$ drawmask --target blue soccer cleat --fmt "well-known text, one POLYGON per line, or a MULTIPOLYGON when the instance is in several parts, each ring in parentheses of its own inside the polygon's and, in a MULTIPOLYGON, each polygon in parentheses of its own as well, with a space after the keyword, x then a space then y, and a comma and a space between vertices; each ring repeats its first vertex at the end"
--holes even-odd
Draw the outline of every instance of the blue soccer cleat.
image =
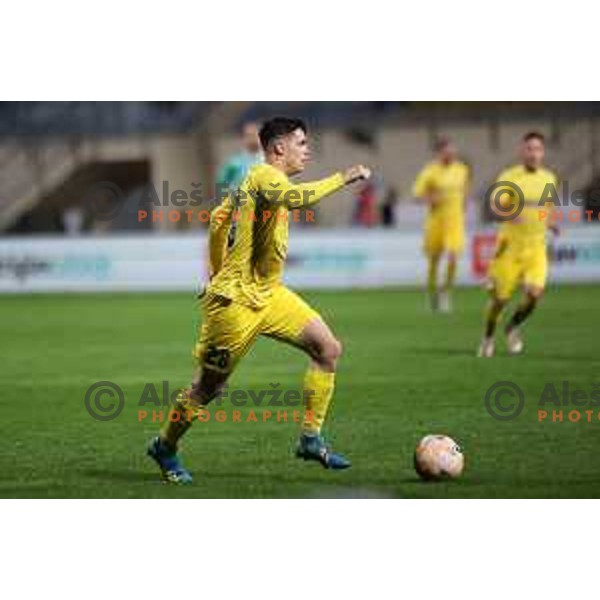
POLYGON ((170 449, 161 441, 160 437, 155 437, 150 443, 147 450, 147 455, 153 459, 158 465, 161 470, 162 476, 165 483, 182 484, 190 484, 193 480, 191 474, 183 466, 175 451, 170 449))
POLYGON ((313 435, 303 434, 300 438, 296 451, 296 456, 306 461, 310 460, 317 461, 326 469, 340 470, 348 468, 352 465, 343 455, 334 453, 329 449, 320 435, 315 434, 313 435))

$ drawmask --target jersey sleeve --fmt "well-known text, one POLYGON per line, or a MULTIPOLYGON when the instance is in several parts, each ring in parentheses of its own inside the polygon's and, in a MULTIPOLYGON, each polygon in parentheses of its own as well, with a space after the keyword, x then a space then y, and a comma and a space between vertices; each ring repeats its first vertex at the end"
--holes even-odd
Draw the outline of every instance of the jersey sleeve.
POLYGON ((413 185, 413 196, 416 198, 423 199, 427 195, 430 190, 431 186, 431 170, 429 166, 425 166, 419 173, 413 185))
POLYGON ((299 184, 292 183, 284 173, 274 168, 264 168, 254 175, 254 186, 264 199, 276 206, 282 206, 290 210, 308 207, 315 204, 325 197, 334 193, 344 187, 345 181, 342 174, 338 173, 321 180, 299 184))
POLYGON ((209 231, 209 275, 211 278, 219 272, 225 259, 227 252, 227 243, 232 221, 232 217, 233 207, 230 198, 226 197, 221 204, 214 209, 211 213, 209 231))

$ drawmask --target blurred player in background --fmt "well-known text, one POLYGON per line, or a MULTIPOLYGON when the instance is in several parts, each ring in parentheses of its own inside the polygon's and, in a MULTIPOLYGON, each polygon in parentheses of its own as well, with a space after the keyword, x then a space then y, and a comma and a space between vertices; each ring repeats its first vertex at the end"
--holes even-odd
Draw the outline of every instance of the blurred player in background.
POLYGON ((491 358, 495 353, 495 330, 502 311, 511 298, 517 286, 522 286, 523 298, 505 328, 507 351, 512 355, 520 354, 525 349, 519 328, 535 309, 544 292, 547 276, 546 232, 549 228, 557 235, 559 230, 551 223, 551 217, 540 218, 548 213, 540 207, 540 201, 548 196, 548 186, 553 186, 556 194, 559 183, 556 174, 544 167, 545 143, 544 136, 536 131, 524 135, 520 148, 521 163, 505 170, 498 176, 493 197, 490 197, 492 211, 505 218, 499 229, 495 256, 489 268, 491 298, 487 309, 484 335, 478 353, 480 357, 491 358), (511 208, 515 208, 515 218, 510 218, 511 208), (520 202, 523 210, 518 210, 520 202), (517 197, 522 191, 522 198, 517 197))
POLYGON ((239 361, 250 349, 260 334, 303 350, 311 360, 304 379, 304 395, 306 414, 296 453, 300 459, 318 461, 327 469, 344 469, 351 465, 346 458, 331 451, 322 439, 321 430, 334 391, 335 377, 341 345, 319 314, 296 294, 283 285, 281 281, 288 247, 288 210, 309 206, 349 184, 370 177, 370 171, 360 165, 316 182, 295 185, 287 178, 303 171, 310 157, 306 125, 299 119, 277 118, 265 123, 259 132, 266 162, 250 169, 234 201, 229 198, 213 211, 209 238, 211 265, 211 280, 202 299, 203 322, 194 351, 198 367, 191 389, 180 403, 180 421, 167 423, 148 448, 148 453, 158 464, 165 480, 174 483, 189 483, 192 477, 182 465, 177 454, 178 442, 192 422, 219 393, 239 361), (228 248, 227 241, 234 211, 239 214, 233 244, 228 248))
POLYGON ((236 190, 241 184, 252 166, 263 162, 264 158, 260 145, 259 134, 259 126, 253 122, 247 122, 242 126, 241 133, 241 151, 229 157, 219 170, 217 177, 217 183, 222 195, 225 189, 230 190, 236 190))
POLYGON ((458 259, 464 248, 465 199, 468 192, 471 176, 470 168, 458 159, 456 147, 450 139, 442 138, 435 144, 435 159, 424 167, 414 183, 413 195, 427 204, 428 212, 425 225, 424 248, 428 263, 427 285, 429 305, 433 311, 450 312, 452 307, 450 294, 455 281, 458 259), (438 267, 444 255, 447 259, 447 269, 442 289, 438 289, 438 267))
POLYGON ((354 226, 370 228, 377 224, 377 210, 376 206, 377 202, 376 191, 375 187, 371 181, 366 181, 361 187, 355 199, 355 209, 353 219, 354 226))
POLYGON ((386 192, 382 203, 380 207, 381 221, 382 226, 386 228, 392 228, 396 226, 396 208, 399 201, 397 192, 395 188, 389 187, 386 192))

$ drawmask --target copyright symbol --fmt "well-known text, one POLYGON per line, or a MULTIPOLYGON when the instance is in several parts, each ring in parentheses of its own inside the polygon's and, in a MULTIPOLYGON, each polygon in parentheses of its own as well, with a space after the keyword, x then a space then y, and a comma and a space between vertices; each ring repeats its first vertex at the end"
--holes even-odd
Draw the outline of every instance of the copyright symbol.
POLYGON ((507 421, 515 419, 520 415, 524 407, 525 401, 523 392, 517 384, 509 381, 503 381, 493 384, 487 391, 485 397, 485 408, 492 418, 501 421, 507 421))
POLYGON ((117 384, 109 381, 99 381, 94 384, 87 390, 84 401, 86 409, 92 418, 99 421, 109 421, 118 417, 124 408, 125 398, 123 391, 117 384), (108 396, 108 399, 104 399, 103 396, 108 396))
POLYGON ((112 182, 102 181, 96 183, 85 192, 84 199, 85 205, 89 205, 93 214, 98 221, 110 221, 118 217, 122 210, 124 205, 124 194, 120 187, 112 182))
POLYGON ((484 198, 499 221, 508 221, 516 219, 521 213, 525 204, 525 200, 523 192, 521 188, 513 182, 507 181, 498 181, 488 188, 484 198), (507 193, 511 200, 509 206, 503 206, 501 200, 507 193))

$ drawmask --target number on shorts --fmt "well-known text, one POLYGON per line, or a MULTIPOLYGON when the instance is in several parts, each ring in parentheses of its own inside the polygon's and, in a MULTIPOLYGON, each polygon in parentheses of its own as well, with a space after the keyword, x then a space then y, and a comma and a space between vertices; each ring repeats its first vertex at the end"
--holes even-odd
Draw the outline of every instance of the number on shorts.
POLYGON ((229 365, 230 359, 230 351, 226 348, 218 348, 214 346, 208 346, 205 356, 205 364, 220 369, 227 369, 229 365))

